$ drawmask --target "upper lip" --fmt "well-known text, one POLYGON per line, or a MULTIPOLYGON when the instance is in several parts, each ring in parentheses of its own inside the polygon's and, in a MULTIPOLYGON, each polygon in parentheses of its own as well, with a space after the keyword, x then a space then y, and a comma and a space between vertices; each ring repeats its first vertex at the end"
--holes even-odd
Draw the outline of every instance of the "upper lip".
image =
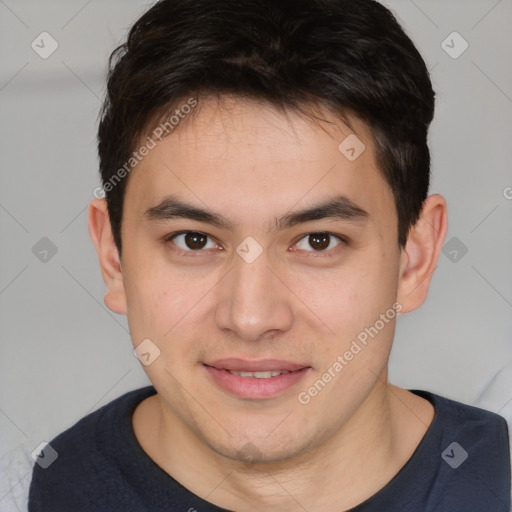
POLYGON ((300 370, 310 366, 303 364, 290 361, 274 359, 254 360, 250 360, 235 358, 225 358, 206 363, 203 363, 207 366, 213 367, 220 370, 243 371, 251 372, 270 371, 288 371, 290 372, 300 370))

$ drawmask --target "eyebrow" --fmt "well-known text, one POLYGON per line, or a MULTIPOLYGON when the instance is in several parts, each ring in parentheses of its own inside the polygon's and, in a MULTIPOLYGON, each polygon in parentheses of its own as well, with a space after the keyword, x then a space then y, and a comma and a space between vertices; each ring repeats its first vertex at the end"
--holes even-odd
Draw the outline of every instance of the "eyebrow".
MULTIPOLYGON (((273 230, 287 229, 306 222, 328 219, 347 221, 357 223, 365 222, 369 216, 368 212, 344 196, 335 197, 298 211, 288 213, 274 220, 273 230)), ((149 221, 164 221, 176 219, 187 219, 202 222, 233 231, 236 225, 224 216, 209 210, 186 203, 172 195, 165 197, 158 205, 148 208, 143 214, 149 221)))

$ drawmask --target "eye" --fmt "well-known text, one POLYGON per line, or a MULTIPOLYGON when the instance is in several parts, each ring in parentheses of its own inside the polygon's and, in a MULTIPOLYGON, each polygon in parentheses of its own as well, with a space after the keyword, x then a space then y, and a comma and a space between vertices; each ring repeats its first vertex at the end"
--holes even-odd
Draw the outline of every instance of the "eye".
POLYGON ((201 232, 193 231, 188 231, 169 235, 165 240, 167 241, 171 241, 180 249, 186 252, 199 252, 203 249, 214 249, 218 247, 216 243, 211 240, 208 235, 201 232))
POLYGON ((344 240, 339 236, 326 232, 316 232, 314 233, 310 233, 299 240, 296 245, 298 249, 310 252, 326 252, 340 245, 344 240), (313 249, 308 249, 308 246, 313 249))

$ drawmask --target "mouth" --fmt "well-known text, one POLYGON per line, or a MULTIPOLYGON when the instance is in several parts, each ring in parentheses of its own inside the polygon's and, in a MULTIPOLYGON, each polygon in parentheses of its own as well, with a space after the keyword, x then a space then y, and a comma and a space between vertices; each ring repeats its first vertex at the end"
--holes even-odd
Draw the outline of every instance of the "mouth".
POLYGON ((225 370, 234 375, 246 378, 250 377, 260 379, 266 379, 278 376, 287 373, 291 373, 285 370, 283 371, 276 370, 272 371, 268 371, 250 372, 243 371, 225 370))
POLYGON ((230 394, 242 398, 251 399, 261 399, 275 397, 296 384, 302 379, 311 367, 307 365, 283 360, 265 360, 253 361, 233 358, 219 360, 208 363, 203 363, 204 367, 215 385, 230 394))

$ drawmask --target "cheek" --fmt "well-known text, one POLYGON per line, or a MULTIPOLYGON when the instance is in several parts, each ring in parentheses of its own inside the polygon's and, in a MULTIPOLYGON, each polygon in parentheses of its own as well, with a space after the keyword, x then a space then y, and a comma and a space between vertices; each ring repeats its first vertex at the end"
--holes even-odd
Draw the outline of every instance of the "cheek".
POLYGON ((192 350, 191 343, 205 324, 205 309, 211 304, 212 296, 211 290, 219 279, 215 272, 205 275, 193 271, 171 270, 168 265, 155 262, 151 267, 133 266, 127 286, 125 286, 127 298, 127 314, 131 335, 134 345, 147 337, 156 342, 163 353, 171 353, 175 356, 182 350, 186 352, 192 350))
POLYGON ((354 335, 354 329, 360 329, 373 322, 395 302, 397 288, 398 264, 388 257, 381 251, 375 251, 374 255, 370 254, 354 256, 351 260, 328 273, 313 276, 309 279, 303 275, 294 276, 294 280, 297 284, 297 290, 304 290, 300 295, 306 304, 324 320, 336 333, 344 338, 348 335, 354 335))
POLYGON ((125 288, 127 299, 127 315, 131 334, 134 344, 140 338, 148 338, 163 341, 173 333, 175 327, 186 314, 187 301, 186 288, 182 287, 176 280, 170 281, 157 272, 145 272, 139 271, 134 273, 133 278, 128 278, 125 288))
POLYGON ((396 300, 396 280, 391 265, 362 265, 357 272, 354 268, 335 279, 329 280, 325 285, 322 301, 317 306, 322 321, 328 326, 331 333, 329 337, 332 341, 323 345, 322 355, 318 354, 318 366, 322 373, 329 370, 337 376, 335 380, 339 384, 332 387, 330 393, 326 393, 325 401, 331 392, 339 399, 346 389, 360 389, 362 394, 381 372, 389 356, 393 339, 396 311, 393 307, 396 300), (333 368, 337 360, 339 364, 333 368), (337 359, 341 355, 341 362, 337 359))

